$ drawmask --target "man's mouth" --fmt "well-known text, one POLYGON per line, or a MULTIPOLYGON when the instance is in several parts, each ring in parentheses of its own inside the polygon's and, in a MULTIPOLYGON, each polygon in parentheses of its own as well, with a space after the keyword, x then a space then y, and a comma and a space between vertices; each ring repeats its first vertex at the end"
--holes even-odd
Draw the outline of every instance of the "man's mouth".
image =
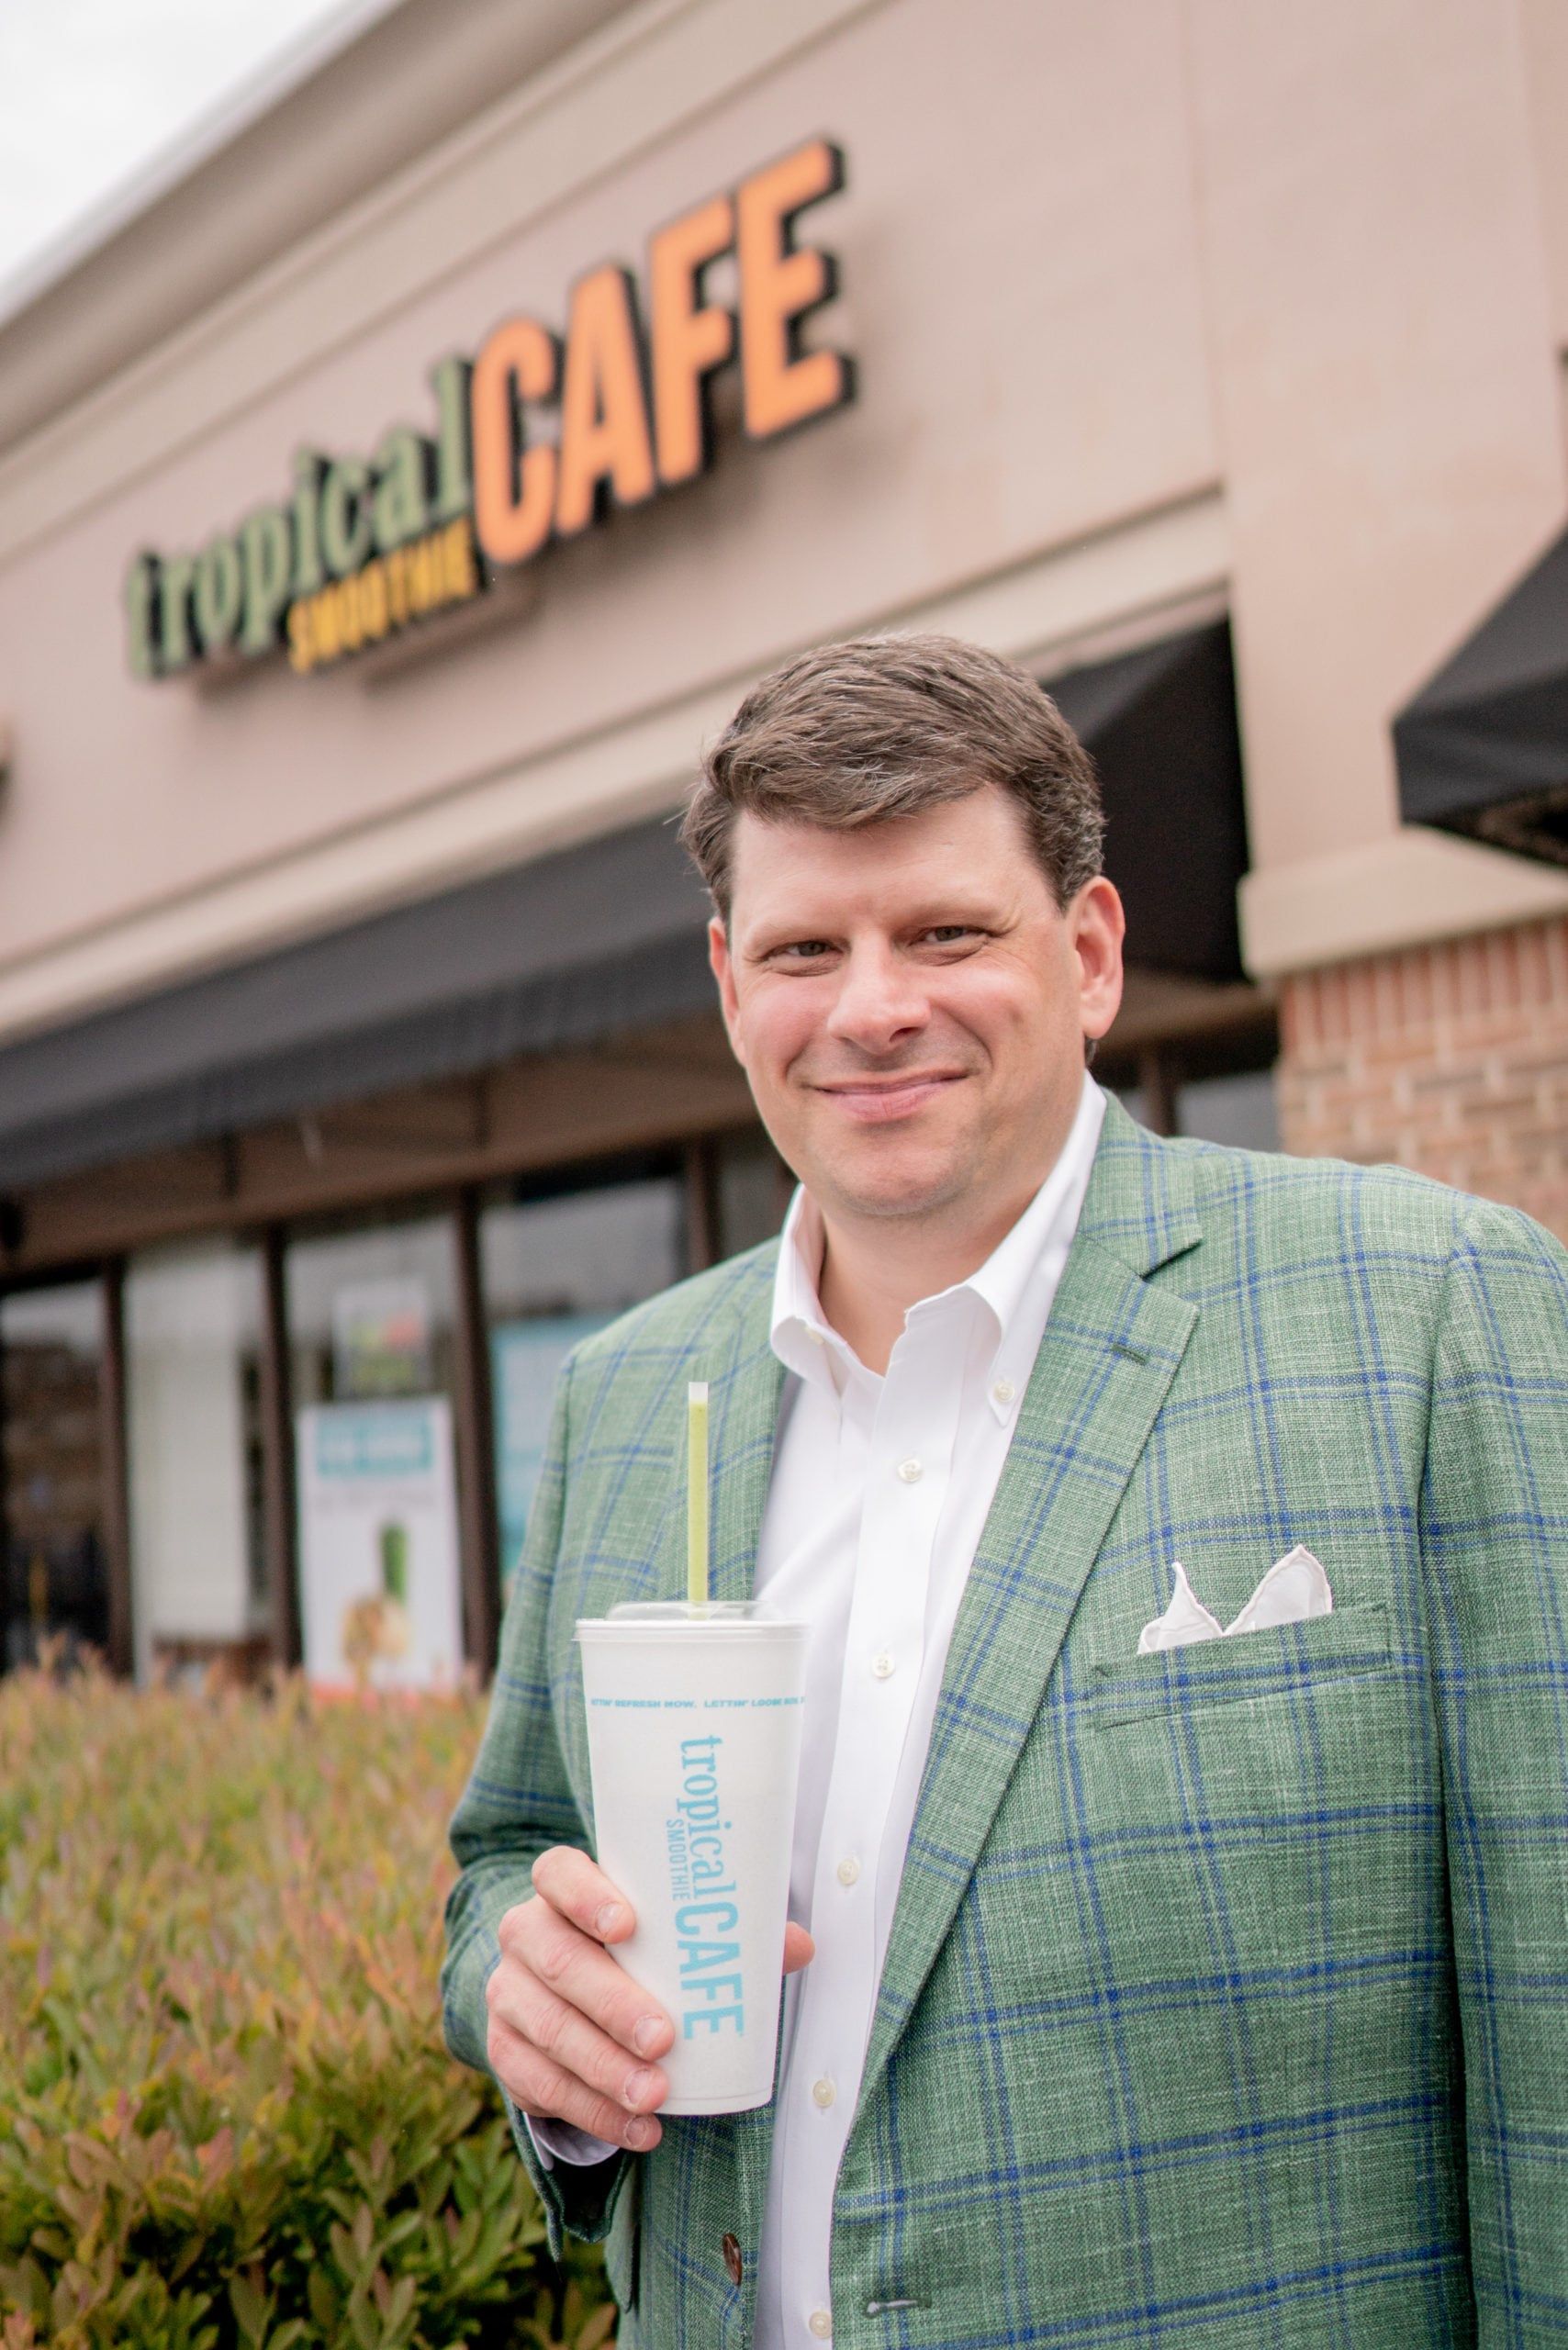
POLYGON ((891 1122, 912 1114, 969 1074, 954 1068, 902 1071, 880 1077, 862 1077, 822 1081, 815 1090, 830 1098, 835 1106, 857 1123, 869 1125, 891 1122))

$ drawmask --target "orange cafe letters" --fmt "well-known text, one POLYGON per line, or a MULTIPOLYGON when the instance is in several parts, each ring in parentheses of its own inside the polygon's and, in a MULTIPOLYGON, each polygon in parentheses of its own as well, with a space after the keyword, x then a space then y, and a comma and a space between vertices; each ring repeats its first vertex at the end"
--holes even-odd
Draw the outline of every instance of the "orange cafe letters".
POLYGON ((853 362, 833 348, 807 348, 802 329, 837 289, 834 258, 801 237, 801 214, 844 186, 844 158, 833 143, 818 137, 658 229, 649 241, 644 285, 614 262, 590 269, 569 290, 561 330, 529 314, 504 319, 471 359, 450 355, 431 370, 435 430, 388 429, 369 458, 297 450, 287 499, 257 507, 196 553, 141 552, 131 564, 125 589, 130 668, 149 679, 269 656, 282 644, 295 672, 307 675, 482 594, 490 581, 587 532, 614 509, 636 508, 702 474, 712 461, 714 382, 731 370, 744 438, 761 442, 835 410, 854 396, 853 362), (710 295, 708 272, 730 260, 734 307, 710 295))

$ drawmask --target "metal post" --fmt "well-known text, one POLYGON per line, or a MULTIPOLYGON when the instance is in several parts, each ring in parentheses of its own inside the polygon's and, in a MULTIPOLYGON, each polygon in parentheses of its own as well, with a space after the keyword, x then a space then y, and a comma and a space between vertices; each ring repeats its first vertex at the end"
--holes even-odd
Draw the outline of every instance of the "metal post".
POLYGON ((1175 1072, 1170 1052, 1158 1045, 1146 1047, 1139 1055, 1138 1074, 1145 1124, 1154 1134, 1169 1136, 1177 1133, 1177 1094, 1175 1072))
POLYGON ((718 1151, 715 1140, 705 1136, 688 1144, 684 1154, 687 1262, 688 1273, 704 1271, 720 1259, 718 1151))
POLYGON ((302 1655, 298 1583, 294 1438, 287 1324, 284 1236, 274 1225, 262 1235, 263 1293, 259 1393, 263 1460, 263 1536, 272 1651, 274 1662, 286 1670, 297 1667, 302 1655))
POLYGON ((454 1405, 463 1605, 465 1655, 487 1683, 493 1671, 498 1649, 500 1612, 500 1557, 487 1327, 484 1307, 479 1242, 479 1197, 475 1189, 467 1186, 457 1194, 454 1214, 455 1254, 454 1405))
POLYGON ((8 1484, 9 1424, 8 1382, 3 1328, 0 1328, 0 1673, 10 1669, 11 1617, 14 1601, 11 1570, 13 1542, 11 1531, 8 1484))
POLYGON ((129 1512, 123 1259, 106 1263, 101 1277, 104 1337, 100 1397, 103 1511, 107 1604, 107 1663, 111 1673, 129 1679, 134 1669, 133 1599, 129 1512))

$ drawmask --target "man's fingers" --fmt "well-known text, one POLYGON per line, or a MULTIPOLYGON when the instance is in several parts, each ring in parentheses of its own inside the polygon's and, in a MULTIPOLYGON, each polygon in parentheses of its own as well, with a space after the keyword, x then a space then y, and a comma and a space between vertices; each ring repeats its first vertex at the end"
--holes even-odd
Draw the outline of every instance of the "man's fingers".
POLYGON ((570 1846, 556 1846, 543 1852, 532 1865, 532 1875, 535 1890, 558 1912, 601 1943, 622 1941, 634 1930, 634 1912, 624 1896, 585 1852, 570 1846))
MULTIPOLYGON (((632 2053, 594 2026, 587 2018, 521 1969, 511 1969, 491 2008, 491 2014, 556 2068, 629 2111, 651 2111, 668 2095, 668 2081, 660 2068, 632 2053)), ((492 1981, 501 1980, 500 1969, 492 1981)))
POLYGON ((561 2121, 632 2152, 646 2152, 658 2143, 662 2126, 650 2114, 632 2114, 543 2055, 499 2017, 491 2016, 487 2053, 496 2076, 520 2109, 534 2119, 561 2121))
POLYGON ((783 1973, 788 1975, 808 1964, 814 1955, 814 1942, 808 1930, 793 1920, 786 1924, 783 1952, 783 1973))
MULTIPOLYGON (((516 1963, 558 1998, 580 2012, 623 2048, 643 2058, 661 2055, 674 2038, 673 2026, 653 1999, 598 1942, 541 1903, 528 1906, 539 1913, 519 1930, 516 1963)), ((505 1993, 510 1977, 504 1977, 497 1990, 505 1993)))

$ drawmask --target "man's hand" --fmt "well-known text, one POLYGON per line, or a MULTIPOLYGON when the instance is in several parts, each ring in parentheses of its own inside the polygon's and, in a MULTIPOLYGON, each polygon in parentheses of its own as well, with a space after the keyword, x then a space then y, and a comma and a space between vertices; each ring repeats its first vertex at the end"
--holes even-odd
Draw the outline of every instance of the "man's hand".
MULTIPOLYGON (((634 1931, 634 1915, 627 1899, 584 1852, 559 1845, 542 1853, 532 1870, 536 1897, 505 1912, 498 1928, 502 1955, 487 1983, 488 2061, 496 2076, 520 2109, 533 2118, 562 2121, 635 2153, 656 2145, 662 2132, 653 2113, 668 2094, 668 2079, 656 2062, 675 2039, 671 2020, 609 1953, 634 1931)), ((789 1974, 809 1962, 814 1947, 804 1929, 791 1922, 786 1929, 784 1971, 789 1974)))

